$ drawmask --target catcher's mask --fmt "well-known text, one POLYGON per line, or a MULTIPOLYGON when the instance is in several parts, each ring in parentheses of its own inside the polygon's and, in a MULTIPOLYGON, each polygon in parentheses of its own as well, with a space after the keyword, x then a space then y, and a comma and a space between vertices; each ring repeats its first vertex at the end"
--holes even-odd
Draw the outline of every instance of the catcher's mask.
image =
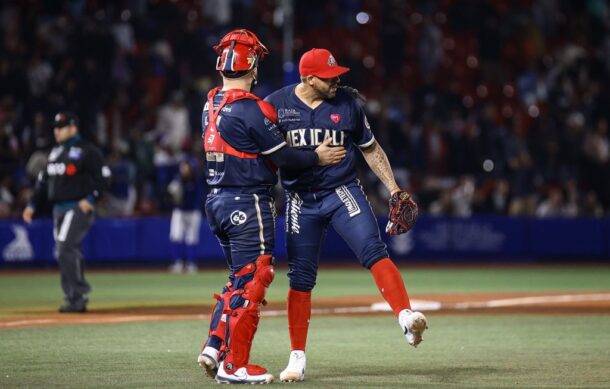
POLYGON ((262 43, 254 33, 245 29, 238 29, 227 33, 221 40, 218 45, 214 46, 214 49, 219 56, 217 60, 216 69, 222 72, 223 75, 228 78, 238 78, 243 76, 258 66, 258 61, 262 60, 269 51, 262 43))

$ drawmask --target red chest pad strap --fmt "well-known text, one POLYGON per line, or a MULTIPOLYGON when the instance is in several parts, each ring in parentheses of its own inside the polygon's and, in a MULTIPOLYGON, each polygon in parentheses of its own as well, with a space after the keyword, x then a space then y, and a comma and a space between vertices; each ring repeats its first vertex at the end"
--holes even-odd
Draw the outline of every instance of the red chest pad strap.
POLYGON ((217 152, 230 155, 244 159, 250 159, 257 158, 259 154, 248 153, 238 150, 233 147, 224 140, 218 131, 217 126, 217 119, 219 114, 224 106, 233 102, 244 99, 252 99, 256 101, 265 117, 273 122, 277 122, 277 114, 273 106, 268 103, 263 101, 255 95, 246 91, 233 89, 225 91, 223 98, 216 110, 214 110, 213 98, 221 88, 217 87, 210 91, 208 95, 208 124, 204 136, 204 150, 207 152, 217 152))

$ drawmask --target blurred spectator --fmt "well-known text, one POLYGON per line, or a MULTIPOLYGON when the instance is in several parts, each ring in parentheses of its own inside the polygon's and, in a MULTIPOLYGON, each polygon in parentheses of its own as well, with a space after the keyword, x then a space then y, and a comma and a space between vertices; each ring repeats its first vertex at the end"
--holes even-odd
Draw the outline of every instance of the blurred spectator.
POLYGON ((474 213, 505 215, 507 214, 510 200, 510 185, 506 179, 497 179, 488 182, 480 188, 480 190, 475 195, 474 213))
POLYGON ((566 213, 566 207, 563 194, 560 188, 552 188, 548 190, 548 196, 540 202, 535 211, 535 215, 539 217, 561 217, 568 216, 566 213))
POLYGON ((196 273, 198 269, 196 258, 196 252, 199 241, 199 234, 201 222, 201 208, 204 194, 202 178, 196 166, 197 161, 194 157, 180 162, 178 175, 172 180, 167 189, 172 198, 174 204, 170 224, 170 239, 172 246, 172 264, 169 269, 171 273, 196 273))
POLYGON ((137 199, 136 187, 135 183, 136 179, 136 168, 133 162, 126 157, 127 149, 123 146, 115 145, 107 160, 110 169, 112 173, 112 179, 110 183, 109 189, 104 199, 104 203, 102 208, 99 212, 102 216, 113 217, 123 217, 133 215, 137 199))
POLYGON ((184 96, 181 91, 175 91, 172 95, 170 101, 159 108, 156 129, 147 135, 153 139, 158 139, 157 146, 154 157, 155 165, 160 166, 175 164, 180 157, 179 153, 190 139, 190 128, 188 112, 183 102, 184 96))
POLYGON ((15 210, 15 198, 12 193, 11 189, 12 183, 12 176, 6 172, 0 172, 0 218, 5 218, 12 217, 16 216, 15 210))
POLYGON ((596 193, 593 191, 588 191, 585 195, 582 203, 580 209, 580 216, 589 217, 602 217, 604 212, 602 205, 598 201, 596 193))
MULTIPOLYGON (((342 81, 357 87, 368 97, 365 107, 372 128, 394 166, 396 178, 422 202, 422 208, 445 214, 479 212, 534 216, 541 188, 561 187, 571 214, 599 215, 610 211, 610 138, 608 132, 610 94, 610 6, 601 0, 588 3, 540 0, 521 2, 433 1, 409 2, 394 0, 381 2, 316 0, 295 3, 293 58, 311 47, 327 47, 345 57, 353 71, 342 81), (461 176, 471 176, 474 184, 472 211, 457 210, 450 200, 461 176)), ((0 169, 10 175, 2 189, 19 202, 41 160, 52 144, 52 132, 44 118, 60 109, 73 109, 82 119, 82 132, 108 155, 116 152, 115 145, 122 144, 117 170, 130 163, 136 195, 135 205, 110 214, 154 214, 172 209, 166 190, 185 151, 200 143, 203 94, 217 75, 209 66, 215 56, 209 43, 237 25, 253 29, 271 47, 267 61, 275 66, 261 77, 258 93, 278 89, 290 76, 283 72, 282 2, 221 0, 188 2, 158 1, 97 2, 92 0, 72 2, 27 2, 8 0, 0 3, 0 169)), ((365 187, 376 213, 387 213, 387 192, 366 174, 362 178, 376 183, 365 187)), ((128 194, 127 186, 117 183, 117 193, 128 194)), ((118 201, 128 206, 132 194, 118 201)))

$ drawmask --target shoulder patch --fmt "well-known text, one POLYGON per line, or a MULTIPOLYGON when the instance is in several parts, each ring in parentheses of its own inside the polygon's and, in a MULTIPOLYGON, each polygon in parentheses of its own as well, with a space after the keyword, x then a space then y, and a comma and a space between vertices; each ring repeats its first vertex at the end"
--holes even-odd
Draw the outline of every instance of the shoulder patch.
POLYGON ((273 124, 277 123, 277 112, 275 108, 271 104, 267 102, 262 100, 258 100, 257 102, 264 116, 269 119, 273 124))

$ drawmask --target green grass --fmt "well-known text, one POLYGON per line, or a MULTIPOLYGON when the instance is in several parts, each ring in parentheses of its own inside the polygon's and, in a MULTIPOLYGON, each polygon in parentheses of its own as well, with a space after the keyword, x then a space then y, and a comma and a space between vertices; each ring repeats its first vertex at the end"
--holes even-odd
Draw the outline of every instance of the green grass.
MULTIPOLYGON (((292 385, 297 388, 355 388, 398 387, 437 388, 610 388, 610 336, 610 315, 444 315, 431 313, 424 343, 417 349, 408 347, 393 315, 333 317, 313 316, 309 337, 307 378, 305 382, 292 385)), ((217 387, 195 364, 196 354, 207 330, 205 321, 190 320, 115 324, 96 324, 0 330, 0 388, 27 387, 75 388, 185 388, 217 387)), ((487 292, 606 291, 610 289, 609 267, 547 267, 402 269, 410 294, 487 292)), ((214 270, 192 275, 173 275, 157 272, 89 272, 88 277, 93 287, 90 309, 153 306, 208 305, 226 280, 226 271, 214 270)), ((55 311, 61 300, 58 273, 0 274, 0 318, 9 318, 18 314, 55 311)), ((252 362, 265 365, 277 376, 287 361, 289 346, 286 318, 263 318, 255 339, 252 362)), ((315 297, 378 295, 370 274, 361 268, 321 269, 315 297)), ((269 301, 284 301, 288 284, 284 270, 279 270, 268 294, 269 301)))
MULTIPOLYGON (((393 317, 388 315, 371 317, 313 317, 309 340, 306 381, 293 385, 298 388, 368 388, 381 387, 454 388, 601 388, 610 386, 610 339, 607 334, 610 323, 610 315, 590 315, 583 317, 561 315, 545 316, 453 316, 431 315, 430 328, 418 350, 408 347, 393 317)), ((195 363, 197 350, 205 330, 205 321, 176 321, 102 325, 72 325, 57 327, 0 331, 0 387, 123 388, 176 388, 213 387, 214 383, 202 373, 195 363)), ((289 349, 285 318, 264 318, 254 343, 252 362, 264 365, 277 376, 286 364, 289 349)))
MULTIPOLYGON (((610 269, 606 267, 567 267, 557 266, 534 268, 464 268, 402 269, 408 291, 411 295, 435 293, 497 292, 588 291, 608 290, 610 286, 610 269)), ((226 271, 210 270, 194 275, 176 275, 157 272, 88 272, 87 276, 93 288, 90 308, 95 309, 126 307, 193 305, 209 305, 213 301, 211 295, 219 291, 226 281, 226 271)), ((61 292, 59 284, 59 275, 55 272, 31 274, 0 274, 0 318, 18 313, 54 311, 61 301, 61 292)), ((342 269, 321 269, 315 291, 315 297, 379 295, 369 271, 358 268, 342 269)), ((279 269, 267 295, 269 302, 284 301, 288 285, 285 270, 279 269)))

